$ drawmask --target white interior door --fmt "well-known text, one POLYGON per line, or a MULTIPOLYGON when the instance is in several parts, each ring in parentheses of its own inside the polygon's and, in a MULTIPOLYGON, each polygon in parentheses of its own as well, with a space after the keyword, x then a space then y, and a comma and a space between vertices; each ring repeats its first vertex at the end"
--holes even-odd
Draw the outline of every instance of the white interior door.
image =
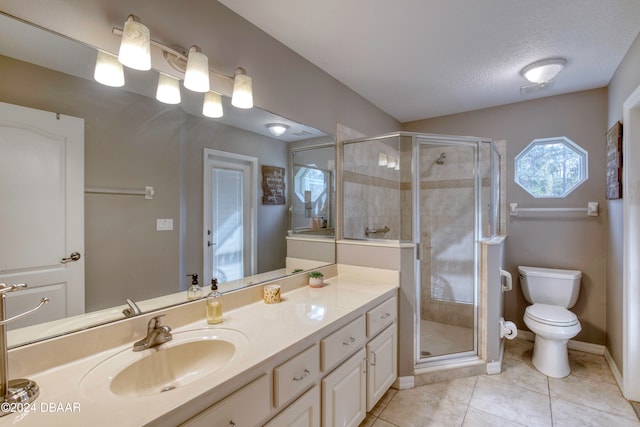
POLYGON ((214 276, 222 283, 240 279, 256 273, 256 261, 257 247, 256 243, 257 201, 257 159, 252 157, 206 149, 204 171, 204 205, 205 255, 204 266, 206 283, 214 276))
POLYGON ((34 307, 43 296, 49 298, 51 302, 36 312, 7 326, 12 329, 78 314, 84 313, 84 120, 76 118, 4 103, 0 104, 0 281, 7 284, 26 283, 28 288, 7 295, 7 316, 13 316, 34 307), (81 255, 79 260, 65 260, 75 252, 81 255))

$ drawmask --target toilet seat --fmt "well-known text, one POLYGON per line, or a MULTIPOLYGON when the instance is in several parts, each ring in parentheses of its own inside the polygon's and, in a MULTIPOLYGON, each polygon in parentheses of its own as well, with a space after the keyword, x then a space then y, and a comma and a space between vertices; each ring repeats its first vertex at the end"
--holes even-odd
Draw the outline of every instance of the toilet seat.
POLYGON ((579 323, 577 316, 575 314, 564 307, 560 306, 537 303, 529 306, 525 309, 525 316, 528 317, 532 320, 546 325, 566 327, 573 326, 579 323))

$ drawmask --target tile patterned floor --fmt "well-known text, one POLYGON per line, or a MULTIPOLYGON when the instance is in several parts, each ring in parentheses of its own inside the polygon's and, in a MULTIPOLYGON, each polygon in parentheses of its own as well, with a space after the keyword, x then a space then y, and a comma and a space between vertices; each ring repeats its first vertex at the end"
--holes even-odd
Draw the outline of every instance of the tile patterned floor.
POLYGON ((446 427, 506 427, 519 426, 614 427, 631 426, 640 427, 640 421, 630 403, 624 399, 609 369, 604 357, 576 351, 569 351, 572 374, 564 379, 550 378, 537 371, 531 363, 533 342, 516 339, 507 343, 502 373, 498 375, 486 375, 455 380, 398 391, 390 389, 359 427, 425 427, 429 426, 446 427))

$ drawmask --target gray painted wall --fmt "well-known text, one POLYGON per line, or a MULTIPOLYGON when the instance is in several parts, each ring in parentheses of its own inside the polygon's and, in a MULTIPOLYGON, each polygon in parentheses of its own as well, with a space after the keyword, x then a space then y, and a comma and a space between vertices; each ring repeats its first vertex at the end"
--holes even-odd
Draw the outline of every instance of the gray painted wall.
MULTIPOLYGON (((606 249, 606 257, 607 271, 606 275, 607 287, 606 302, 607 316, 606 320, 607 328, 606 346, 621 373, 623 369, 622 357, 623 309, 623 244, 624 240, 623 219, 623 201, 621 199, 607 201, 607 207, 609 214, 607 218, 606 249)), ((623 104, 631 93, 640 85, 640 34, 634 42, 616 71, 609 85, 608 100, 609 105, 608 114, 608 126, 623 120, 623 104)))
POLYGON ((583 330, 575 339, 596 344, 604 344, 606 325, 605 302, 606 289, 605 274, 605 227, 607 212, 605 197, 605 146, 607 95, 607 89, 592 90, 425 120, 404 124, 404 130, 436 133, 479 136, 506 140, 506 203, 516 202, 522 207, 586 207, 588 201, 600 202, 600 216, 595 218, 580 214, 558 214, 535 217, 531 216, 507 217, 507 239, 505 245, 505 268, 514 276, 514 290, 505 295, 504 317, 515 321, 520 329, 527 329, 522 319, 527 303, 523 298, 517 278, 517 265, 526 265, 577 269, 583 272, 582 287, 578 304, 572 309, 580 318, 583 330), (589 154, 588 180, 564 199, 535 199, 514 182, 513 167, 514 157, 534 139, 555 136, 566 136, 587 150, 589 154))

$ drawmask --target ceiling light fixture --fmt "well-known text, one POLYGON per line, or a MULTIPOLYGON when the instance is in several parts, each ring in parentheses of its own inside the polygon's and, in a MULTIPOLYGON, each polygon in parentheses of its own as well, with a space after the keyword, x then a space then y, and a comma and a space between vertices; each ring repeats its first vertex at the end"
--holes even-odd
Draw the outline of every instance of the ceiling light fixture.
POLYGON ((276 137, 279 137, 285 133, 289 128, 289 126, 285 124, 277 123, 271 123, 266 125, 266 126, 270 132, 272 134, 276 137))
POLYGON ((150 70, 151 66, 150 45, 150 33, 148 28, 142 24, 138 18, 130 14, 124 24, 121 43, 118 56, 118 60, 124 65, 130 68, 138 70, 150 70))
POLYGON ((194 45, 189 49, 184 81, 184 87, 196 92, 208 92, 210 88, 208 60, 207 56, 203 54, 201 48, 194 45))
POLYGON ((98 51, 94 73, 94 79, 102 84, 113 87, 121 87, 125 84, 124 77, 123 67, 115 55, 102 51, 98 51))
POLYGON ((532 83, 541 84, 547 83, 554 79, 563 69, 568 61, 563 58, 552 58, 535 62, 522 69, 521 73, 526 79, 532 83))
POLYGON ((163 73, 159 73, 158 83, 156 95, 156 99, 161 102, 168 104, 179 104, 181 101, 181 96, 179 83, 179 79, 176 78, 163 73))
POLYGON ((204 97, 203 110, 203 115, 212 118, 219 118, 223 117, 223 109, 221 97, 220 95, 214 92, 207 92, 204 97))
POLYGON ((231 104, 236 107, 243 109, 249 109, 253 107, 252 82, 251 77, 246 74, 246 70, 241 67, 235 68, 234 77, 234 83, 231 104))

